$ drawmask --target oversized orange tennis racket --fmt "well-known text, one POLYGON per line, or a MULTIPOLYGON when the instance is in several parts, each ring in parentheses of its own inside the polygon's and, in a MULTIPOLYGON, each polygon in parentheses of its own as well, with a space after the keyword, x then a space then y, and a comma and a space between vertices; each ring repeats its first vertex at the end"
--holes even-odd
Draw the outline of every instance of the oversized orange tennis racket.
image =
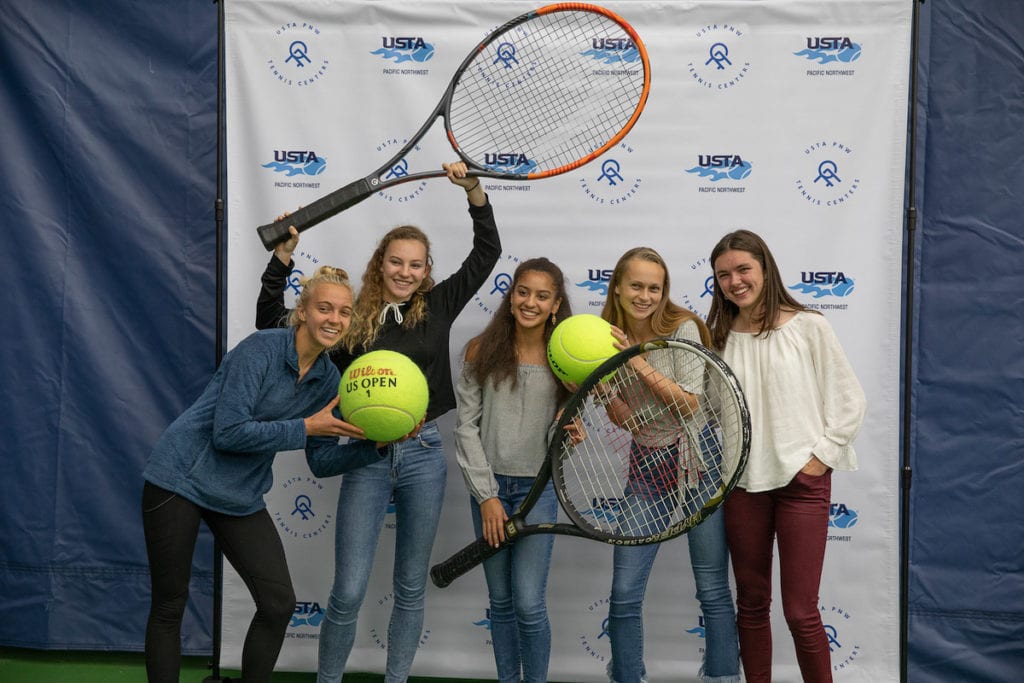
POLYGON ((303 231, 393 185, 446 175, 440 168, 409 173, 402 159, 417 145, 440 116, 452 148, 468 167, 468 175, 513 180, 533 180, 570 172, 604 153, 628 133, 642 113, 650 87, 650 67, 647 52, 637 32, 617 14, 598 6, 581 3, 557 3, 524 14, 503 24, 478 44, 459 66, 438 105, 415 135, 388 161, 369 175, 336 190, 276 222, 258 227, 258 235, 267 249, 288 238, 290 224, 303 231))

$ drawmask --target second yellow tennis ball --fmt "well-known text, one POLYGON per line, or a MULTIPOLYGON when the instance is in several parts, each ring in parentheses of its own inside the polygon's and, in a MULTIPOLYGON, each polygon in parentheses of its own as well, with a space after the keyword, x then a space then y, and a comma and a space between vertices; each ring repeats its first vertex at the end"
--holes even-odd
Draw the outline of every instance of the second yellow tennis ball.
POLYGON ((548 345, 547 354, 549 364, 555 374, 560 378, 578 385, 599 365, 618 352, 614 345, 615 339, 612 335, 610 323, 597 315, 589 314, 578 314, 565 319, 555 327, 548 345))

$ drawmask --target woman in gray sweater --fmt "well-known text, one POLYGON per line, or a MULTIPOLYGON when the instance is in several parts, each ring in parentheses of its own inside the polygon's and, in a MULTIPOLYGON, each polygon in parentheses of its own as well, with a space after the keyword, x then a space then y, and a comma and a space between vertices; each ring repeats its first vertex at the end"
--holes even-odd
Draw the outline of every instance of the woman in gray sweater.
MULTIPOLYGON (((504 523, 525 497, 546 454, 548 431, 568 393, 549 368, 546 358, 546 346, 558 318, 568 317, 571 312, 561 269, 544 257, 523 261, 515 271, 512 285, 485 330, 466 345, 464 368, 456 387, 457 406, 456 455, 471 496, 471 508, 476 533, 496 547, 505 540, 504 523)), ((484 562, 490 605, 491 634, 499 682, 544 683, 547 679, 551 634, 546 605, 546 587, 554 536, 543 534, 525 537, 484 562)), ((526 519, 529 524, 556 522, 558 503, 550 483, 526 519)))

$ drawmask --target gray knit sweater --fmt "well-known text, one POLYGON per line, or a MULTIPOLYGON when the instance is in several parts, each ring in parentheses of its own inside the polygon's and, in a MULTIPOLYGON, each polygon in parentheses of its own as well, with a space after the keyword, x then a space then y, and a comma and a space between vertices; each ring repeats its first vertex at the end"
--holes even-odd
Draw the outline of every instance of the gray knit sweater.
POLYGON ((519 364, 518 380, 514 390, 507 380, 496 387, 490 380, 482 388, 471 375, 472 363, 466 363, 455 389, 457 402, 457 425, 455 431, 458 463, 470 492, 479 503, 498 495, 498 488, 494 475, 531 477, 535 476, 546 454, 548 432, 557 412, 558 383, 547 366, 519 364))

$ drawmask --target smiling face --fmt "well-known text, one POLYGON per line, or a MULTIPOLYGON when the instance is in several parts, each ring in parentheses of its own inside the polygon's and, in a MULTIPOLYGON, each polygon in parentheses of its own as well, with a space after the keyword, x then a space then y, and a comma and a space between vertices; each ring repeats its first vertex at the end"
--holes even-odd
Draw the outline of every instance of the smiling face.
POLYGON ((757 307, 761 304, 764 287, 764 268, 751 252, 740 250, 727 250, 717 257, 714 264, 714 271, 717 284, 724 297, 734 304, 747 316, 757 312, 757 307))
POLYGON ((633 258, 626 262, 620 281, 615 285, 614 293, 627 319, 639 323, 647 322, 657 309, 664 295, 665 271, 659 264, 643 259, 633 258))
POLYGON ((304 307, 298 311, 299 321, 297 334, 311 342, 313 346, 322 350, 331 348, 338 344, 351 321, 353 302, 352 292, 349 287, 327 282, 321 282, 316 285, 304 307))
POLYGON ((396 239, 389 243, 385 251, 381 268, 383 284, 383 296, 386 301, 396 303, 406 302, 412 297, 429 274, 430 270, 427 259, 427 248, 422 242, 412 239, 396 239))
POLYGON ((561 299, 557 295, 557 286, 552 277, 548 273, 537 271, 529 270, 523 272, 513 286, 511 296, 511 309, 517 328, 531 329, 544 326, 552 313, 556 313, 561 303, 561 299))

